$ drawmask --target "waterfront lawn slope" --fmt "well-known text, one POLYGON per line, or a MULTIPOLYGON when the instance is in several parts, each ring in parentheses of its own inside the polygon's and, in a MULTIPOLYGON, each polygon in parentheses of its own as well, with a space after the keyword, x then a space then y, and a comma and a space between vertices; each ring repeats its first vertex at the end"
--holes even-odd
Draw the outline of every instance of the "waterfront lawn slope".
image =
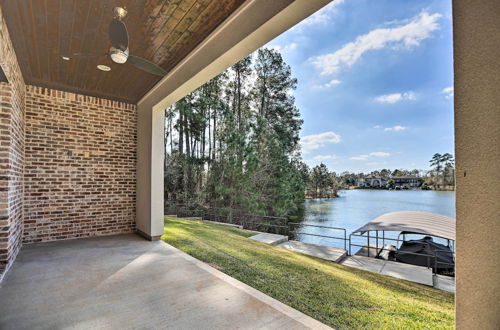
POLYGON ((226 226, 197 221, 169 218, 165 218, 165 233, 162 239, 166 242, 198 259, 288 305, 330 326, 341 329, 364 328, 387 328, 396 329, 427 328, 438 329, 454 327, 454 299, 452 294, 421 285, 351 268, 268 245, 248 239, 253 233, 226 226))

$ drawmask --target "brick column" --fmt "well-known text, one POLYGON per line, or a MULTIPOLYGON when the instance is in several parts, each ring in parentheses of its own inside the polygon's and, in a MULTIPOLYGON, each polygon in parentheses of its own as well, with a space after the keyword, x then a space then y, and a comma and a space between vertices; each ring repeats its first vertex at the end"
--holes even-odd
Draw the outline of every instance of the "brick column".
POLYGON ((2 13, 0 5, 0 66, 8 82, 0 82, 0 281, 16 257, 21 247, 23 227, 24 172, 25 134, 25 85, 2 13))

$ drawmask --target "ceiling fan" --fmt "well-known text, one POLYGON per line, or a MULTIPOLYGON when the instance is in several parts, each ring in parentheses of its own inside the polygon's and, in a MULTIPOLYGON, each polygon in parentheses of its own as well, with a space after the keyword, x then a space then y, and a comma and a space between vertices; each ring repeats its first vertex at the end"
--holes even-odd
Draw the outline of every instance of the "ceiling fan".
POLYGON ((132 55, 129 54, 129 38, 127 28, 123 20, 127 13, 126 9, 121 7, 114 7, 113 12, 114 16, 109 27, 109 37, 111 45, 108 53, 94 54, 81 53, 67 54, 60 54, 61 58, 65 60, 68 60, 72 58, 87 58, 105 56, 105 55, 110 57, 112 61, 118 64, 130 63, 139 69, 152 74, 160 76, 164 76, 168 73, 159 66, 143 58, 132 55))

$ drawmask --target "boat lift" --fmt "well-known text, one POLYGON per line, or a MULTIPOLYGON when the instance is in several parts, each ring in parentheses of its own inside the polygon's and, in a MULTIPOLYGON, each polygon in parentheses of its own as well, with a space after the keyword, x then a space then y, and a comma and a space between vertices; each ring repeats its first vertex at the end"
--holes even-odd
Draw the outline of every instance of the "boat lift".
POLYGON ((442 215, 427 212, 413 211, 401 211, 383 214, 353 232, 349 236, 349 255, 352 255, 352 246, 362 248, 355 254, 370 257, 386 256, 393 254, 393 260, 432 268, 435 274, 444 269, 448 273, 454 273, 455 219, 442 215), (446 246, 435 242, 428 238, 420 240, 407 240, 407 235, 416 235, 414 234, 442 238, 447 242, 446 246), (366 245, 362 245, 353 243, 353 237, 359 237, 366 238, 366 245), (385 232, 398 232, 398 238, 387 237, 385 232), (413 249, 419 249, 418 244, 425 253, 419 252, 412 252, 409 246, 414 245, 413 249), (386 246, 386 241, 395 242, 394 245, 386 246))

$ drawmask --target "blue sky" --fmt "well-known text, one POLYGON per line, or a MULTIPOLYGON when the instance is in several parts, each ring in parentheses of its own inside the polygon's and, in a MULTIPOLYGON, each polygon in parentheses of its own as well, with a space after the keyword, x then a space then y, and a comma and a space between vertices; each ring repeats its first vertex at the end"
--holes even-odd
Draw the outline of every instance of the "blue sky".
POLYGON ((295 95, 304 123, 301 135, 303 159, 311 166, 324 162, 331 170, 339 172, 345 171, 364 172, 382 168, 429 169, 428 161, 434 153, 453 153, 453 78, 451 1, 443 0, 336 0, 315 14, 267 44, 280 50, 299 82, 295 95))

